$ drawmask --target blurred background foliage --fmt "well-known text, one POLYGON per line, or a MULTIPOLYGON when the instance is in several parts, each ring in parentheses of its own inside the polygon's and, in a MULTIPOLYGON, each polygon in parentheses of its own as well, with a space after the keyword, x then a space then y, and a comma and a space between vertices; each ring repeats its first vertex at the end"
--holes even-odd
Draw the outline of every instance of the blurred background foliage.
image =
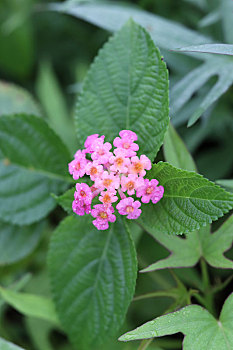
MULTIPOLYGON (((77 18, 57 12, 47 11, 48 0, 0 0, 0 116, 8 112, 23 111, 26 95, 31 92, 31 110, 36 114, 45 117, 68 146, 72 154, 77 149, 73 125, 73 118, 75 102, 81 88, 83 80, 90 64, 100 48, 111 33, 77 18), (9 88, 14 99, 8 98, 9 88)), ((192 126, 187 129, 187 122, 217 79, 215 74, 209 78, 192 95, 189 101, 175 112, 171 107, 171 120, 194 157, 199 172, 211 180, 231 178, 233 173, 233 119, 232 115, 233 99, 233 88, 231 87, 216 101, 202 113, 201 118, 192 126)), ((135 6, 167 19, 177 22, 210 38, 212 42, 219 42, 233 44, 232 14, 229 8, 231 0, 145 0, 131 1, 127 0, 128 5, 135 6)), ((184 289, 201 288, 200 267, 178 270, 175 275, 167 270, 138 275, 136 295, 175 287, 180 288, 180 294, 174 302, 170 296, 133 301, 130 307, 127 319, 119 334, 166 312, 188 304, 184 297, 184 289)), ((0 263, 0 284, 15 290, 21 290, 46 296, 50 295, 49 284, 46 269, 46 255, 50 236, 53 229, 65 214, 60 208, 56 208, 35 235, 31 243, 30 254, 23 250, 17 253, 22 257, 19 262, 0 263)), ((25 317, 6 304, 0 298, 0 336, 5 338, 29 350, 65 350, 72 349, 64 334, 49 323, 32 317, 25 317)), ((186 75, 200 65, 202 58, 166 50, 165 57, 169 69, 171 90, 186 75)), ((168 256, 168 251, 148 235, 140 236, 140 232, 134 228, 138 251, 140 269, 147 266, 155 260, 168 256)), ((148 349, 180 349, 182 337, 178 335, 159 339, 149 345, 148 349)), ((217 282, 231 275, 228 270, 210 269, 211 282, 217 282)), ((123 344, 116 341, 101 349, 136 349, 138 344, 123 344)), ((227 289, 216 295, 216 311, 220 310, 223 301, 231 289, 227 289)), ((156 160, 164 158, 161 150, 156 160)), ((233 257, 232 249, 226 255, 233 257)), ((0 245, 4 243, 0 236, 0 245)), ((93 0, 90 3, 99 3, 93 0)), ((176 97, 176 91, 172 94, 176 97)))

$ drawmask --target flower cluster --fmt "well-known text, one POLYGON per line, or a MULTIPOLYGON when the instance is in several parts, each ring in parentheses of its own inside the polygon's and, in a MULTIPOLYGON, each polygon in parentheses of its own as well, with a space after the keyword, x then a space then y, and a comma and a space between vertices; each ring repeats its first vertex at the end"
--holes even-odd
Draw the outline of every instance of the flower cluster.
POLYGON ((136 133, 129 130, 122 130, 113 142, 115 149, 111 152, 112 146, 109 142, 104 142, 105 136, 100 136, 96 134, 88 136, 85 142, 83 150, 79 150, 75 153, 74 158, 69 164, 69 171, 75 180, 77 180, 87 174, 93 182, 92 187, 84 183, 77 183, 72 206, 74 212, 78 215, 91 214, 95 219, 92 223, 100 230, 104 230, 109 228, 109 222, 113 222, 117 219, 114 213, 114 205, 120 215, 125 215, 129 219, 137 219, 141 214, 141 203, 156 203, 163 197, 164 189, 162 186, 158 186, 158 181, 155 179, 149 180, 144 178, 146 171, 151 169, 151 161, 144 155, 138 157, 136 152, 139 150, 136 133), (101 204, 96 204, 91 208, 92 201, 97 195, 101 204), (141 202, 135 198, 140 198, 141 202), (119 200, 118 204, 113 204, 119 200))

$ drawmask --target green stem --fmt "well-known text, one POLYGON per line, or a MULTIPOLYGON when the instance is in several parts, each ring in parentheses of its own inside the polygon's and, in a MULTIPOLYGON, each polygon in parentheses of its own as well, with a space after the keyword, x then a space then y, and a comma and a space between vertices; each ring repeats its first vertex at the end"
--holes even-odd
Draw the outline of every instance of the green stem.
MULTIPOLYGON (((203 296, 204 302, 204 304, 208 311, 214 315, 215 317, 214 300, 213 295, 211 292, 211 287, 210 282, 207 265, 204 259, 202 258, 201 257, 200 263, 202 276, 204 297, 203 296)), ((200 299, 200 296, 196 296, 197 300, 200 299)), ((203 305, 203 302, 202 303, 203 305)))
POLYGON ((204 290, 205 292, 208 288, 209 290, 209 277, 208 272, 207 265, 204 259, 202 257, 200 261, 201 265, 202 278, 204 290))
POLYGON ((176 295, 172 292, 166 291, 155 291, 157 292, 153 292, 141 295, 134 297, 133 301, 143 300, 144 299, 156 297, 170 297, 176 299, 176 295))
POLYGON ((139 347, 138 350, 143 350, 147 349, 147 348, 153 340, 153 338, 144 340, 141 342, 139 347))
POLYGON ((226 287, 232 280, 233 279, 233 275, 229 276, 223 283, 221 283, 213 288, 212 287, 211 293, 214 294, 220 291, 226 287))

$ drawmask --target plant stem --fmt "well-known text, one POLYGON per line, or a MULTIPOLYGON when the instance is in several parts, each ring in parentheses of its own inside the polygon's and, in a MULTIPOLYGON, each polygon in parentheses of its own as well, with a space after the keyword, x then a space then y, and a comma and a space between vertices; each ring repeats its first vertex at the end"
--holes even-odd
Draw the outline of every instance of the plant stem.
POLYGON ((138 350, 143 350, 147 349, 147 348, 153 340, 153 338, 144 340, 141 342, 139 347, 138 350))
POLYGON ((172 292, 166 291, 156 291, 154 292, 148 293, 134 297, 133 301, 143 300, 144 299, 156 297, 168 297, 176 299, 176 295, 172 292))
POLYGON ((209 277, 207 265, 204 259, 202 258, 201 257, 200 263, 202 276, 204 296, 203 299, 204 306, 208 309, 207 310, 215 316, 214 301, 213 295, 211 292, 210 280, 209 277))
POLYGON ((202 278, 204 290, 205 292, 208 288, 209 290, 209 277, 208 272, 207 265, 204 259, 202 257, 200 261, 201 266, 202 278))

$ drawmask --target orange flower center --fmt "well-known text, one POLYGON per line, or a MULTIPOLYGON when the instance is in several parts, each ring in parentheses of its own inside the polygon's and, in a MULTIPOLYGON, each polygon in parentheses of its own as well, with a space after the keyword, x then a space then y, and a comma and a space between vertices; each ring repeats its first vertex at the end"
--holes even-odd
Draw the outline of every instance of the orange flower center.
POLYGON ((103 202, 106 203, 110 203, 111 201, 111 196, 110 198, 109 194, 105 194, 103 198, 103 202))
POLYGON ((134 210, 135 209, 131 206, 127 206, 126 211, 128 213, 132 213, 134 210))
POLYGON ((151 186, 146 189, 146 194, 151 194, 153 192, 154 188, 151 186))
POLYGON ((123 159, 121 158, 117 158, 116 161, 117 166, 121 166, 123 163, 123 159))
POLYGON ((81 190, 80 193, 81 196, 83 197, 87 196, 86 195, 85 191, 81 190))
POLYGON ((80 163, 81 162, 77 162, 75 166, 76 171, 77 170, 80 170, 80 166, 81 168, 80 163))
POLYGON ((99 215, 102 219, 106 219, 108 217, 106 212, 100 212, 99 215))
POLYGON ((129 149, 130 145, 129 143, 125 142, 123 145, 124 150, 125 149, 129 149))
POLYGON ((143 164, 142 166, 141 162, 138 162, 134 164, 134 168, 135 172, 140 173, 143 169, 143 164))
POLYGON ((98 172, 96 167, 92 167, 90 171, 91 176, 92 175, 96 175, 97 173, 98 172))
POLYGON ((129 190, 133 190, 134 188, 134 182, 133 181, 129 181, 127 184, 128 191, 129 190))
POLYGON ((109 179, 105 179, 103 180, 103 184, 105 187, 109 187, 111 184, 113 180, 109 179))

